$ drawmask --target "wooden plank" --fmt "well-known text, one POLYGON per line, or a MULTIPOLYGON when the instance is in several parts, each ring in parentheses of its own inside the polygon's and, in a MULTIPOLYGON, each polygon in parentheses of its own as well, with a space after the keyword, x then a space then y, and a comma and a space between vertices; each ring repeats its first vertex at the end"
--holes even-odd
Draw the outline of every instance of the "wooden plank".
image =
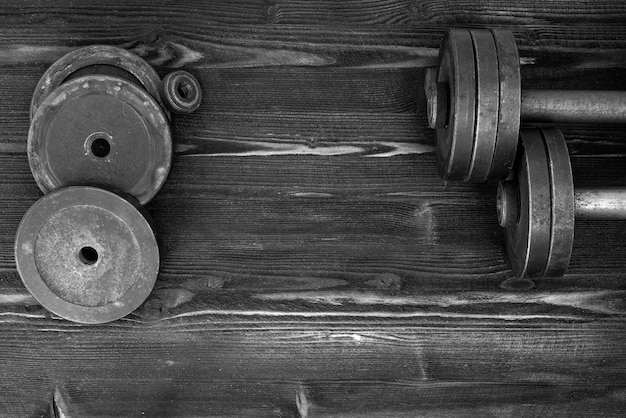
MULTIPOLYGON (((148 208, 156 222, 163 244, 163 273, 189 270, 201 274, 243 273, 232 269, 232 260, 247 259, 247 265, 234 264, 254 275, 266 270, 280 271, 282 265, 288 272, 295 266, 324 275, 388 269, 412 276, 462 274, 477 278, 489 273, 507 274, 502 245, 502 233, 493 214, 494 185, 451 184, 445 191, 436 176, 432 156, 418 160, 411 156, 387 158, 383 166, 374 158, 335 157, 331 159, 281 156, 257 158, 220 157, 205 160, 192 157, 180 158, 167 186, 148 208)), ((23 167, 19 181, 28 182, 29 187, 6 184, 0 185, 0 198, 6 214, 1 236, 0 261, 5 269, 13 266, 12 242, 20 218, 37 197, 36 189, 30 180, 25 156, 6 159, 5 167, 17 162, 23 167)), ((618 249, 622 246, 623 236, 613 234, 616 224, 596 222, 580 224, 581 240, 576 240, 577 246, 572 265, 584 267, 591 260, 590 269, 605 275, 604 266, 618 275, 625 266, 621 251, 611 251, 594 240, 593 236, 611 236, 611 245, 618 249)), ((585 174, 618 183, 623 175, 623 167, 606 165, 607 157, 590 166, 591 158, 584 158, 589 171, 577 171, 580 176, 585 174)))
MULTIPOLYGON (((82 32, 90 33, 90 37, 80 37, 81 44, 76 43, 77 35, 61 31, 34 39, 32 33, 21 34, 15 30, 11 32, 11 37, 0 35, 0 64, 8 66, 27 64, 50 64, 59 57, 78 46, 97 43, 112 44, 129 49, 157 67, 180 68, 243 68, 288 66, 301 67, 381 68, 422 68, 435 65, 438 47, 447 27, 437 26, 399 29, 371 28, 348 32, 314 27, 286 26, 248 26, 241 32, 230 27, 221 29, 203 26, 183 31, 130 22, 109 33, 91 34, 92 22, 83 22, 82 32), (197 33, 206 33, 210 34, 199 38, 197 33), (119 33, 128 34, 120 38, 119 33)), ((602 32, 594 31, 586 33, 584 27, 556 33, 542 40, 544 27, 535 28, 531 27, 516 31, 522 65, 548 66, 559 63, 582 69, 624 69, 624 28, 620 26, 613 27, 609 25, 602 32)))
MULTIPOLYGON (((416 153, 433 149, 411 145, 415 143, 430 145, 434 143, 434 133, 426 126, 425 105, 422 86, 423 71, 412 69, 390 70, 369 70, 253 69, 234 69, 230 70, 209 70, 196 72, 206 93, 205 103, 197 113, 189 117, 179 117, 175 124, 178 153, 202 152, 201 146, 212 154, 228 152, 234 153, 247 147, 239 142, 276 142, 278 152, 283 148, 288 155, 290 148, 305 144, 312 154, 316 147, 323 152, 325 143, 342 143, 358 146, 352 153, 362 153, 363 146, 368 145, 370 149, 366 154, 416 153)), ((18 69, 9 67, 0 77, 0 91, 12 106, 0 115, 0 121, 8 127, 0 133, 0 152, 24 152, 29 123, 28 106, 32 93, 43 70, 38 67, 29 66, 18 69)), ((609 153, 616 153, 625 136, 620 126, 564 126, 567 139, 584 140, 578 145, 597 144, 596 139, 604 139, 609 153)), ((552 87, 565 88, 573 83, 579 84, 581 88, 607 88, 619 78, 614 70, 562 70, 560 80, 552 80, 552 87)), ((548 86, 535 81, 536 75, 531 73, 526 84, 529 88, 548 86)), ((604 146, 589 148, 586 153, 604 153, 604 146)), ((346 151, 334 150, 327 153, 350 153, 346 151)))
POLYGON ((623 386, 624 332, 602 323, 573 324, 565 322, 400 320, 389 317, 373 320, 317 318, 309 319, 288 315, 273 320, 262 315, 244 318, 218 315, 181 322, 175 318, 147 329, 122 321, 119 325, 87 328, 63 322, 56 324, 25 318, 1 325, 4 337, 0 343, 4 374, 1 386, 5 395, 2 413, 11 416, 31 414, 45 407, 55 390, 61 391, 70 416, 134 415, 267 416, 385 416, 416 413, 461 416, 473 413, 512 415, 542 413, 558 416, 617 416, 624 408, 623 386))

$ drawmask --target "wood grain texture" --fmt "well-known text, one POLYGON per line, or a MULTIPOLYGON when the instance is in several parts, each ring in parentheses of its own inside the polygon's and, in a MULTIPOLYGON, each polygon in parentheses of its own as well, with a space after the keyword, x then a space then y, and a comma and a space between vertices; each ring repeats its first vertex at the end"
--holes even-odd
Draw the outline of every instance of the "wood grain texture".
MULTIPOLYGON (((0 416, 50 416, 53 403, 71 417, 96 416, 402 417, 425 416, 624 416, 626 412, 626 223, 578 222, 571 265, 566 277, 531 281, 513 279, 494 211, 495 185, 444 184, 436 175, 433 132, 427 128, 422 82, 425 68, 435 65, 441 36, 450 27, 498 27, 513 30, 520 49, 524 88, 626 89, 626 6, 623 1, 411 1, 397 0, 303 1, 68 1, 50 2, 6 0, 0 7, 0 302, 0 416), (108 325, 84 326, 62 320, 45 311, 23 287, 14 265, 13 240, 22 215, 41 195, 31 176, 25 154, 30 96, 41 75, 52 62, 75 47, 97 43, 117 45, 143 56, 163 75, 176 67, 190 71, 199 79, 206 96, 198 112, 174 120, 175 160, 166 188, 147 207, 156 224, 162 256, 161 274, 149 299, 134 314, 108 325)), ((577 186, 625 185, 626 134, 622 126, 569 125, 561 127, 568 142, 577 186)))
POLYGON ((216 315, 185 319, 173 319, 148 328, 122 322, 115 325, 87 328, 65 323, 51 324, 47 321, 22 318, 3 328, 3 361, 12 364, 6 375, 17 384, 8 389, 5 410, 24 414, 24 398, 41 410, 56 389, 62 393, 71 415, 184 415, 217 416, 409 416, 413 414, 465 416, 473 413, 493 416, 531 414, 605 416, 624 408, 623 389, 624 369, 619 367, 624 357, 623 332, 614 330, 609 323, 581 324, 551 321, 515 323, 505 321, 439 320, 415 321, 391 318, 298 320, 290 315, 272 318, 262 316, 216 315), (39 344, 45 334, 46 345, 39 344), (19 339, 20 346, 9 343, 19 339))

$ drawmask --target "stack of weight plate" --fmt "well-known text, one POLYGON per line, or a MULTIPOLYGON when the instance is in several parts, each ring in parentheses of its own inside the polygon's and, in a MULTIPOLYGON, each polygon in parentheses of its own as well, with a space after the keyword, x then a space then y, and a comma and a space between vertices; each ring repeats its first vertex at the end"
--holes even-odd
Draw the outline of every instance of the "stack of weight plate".
POLYGON ((575 215, 595 219, 626 219, 626 188, 574 190, 572 171, 565 139, 557 128, 520 128, 520 124, 591 123, 626 123, 626 91, 522 90, 518 52, 514 36, 509 31, 480 29, 452 29, 446 35, 440 48, 438 67, 429 69, 426 74, 425 89, 428 102, 428 121, 431 128, 437 129, 437 155, 439 175, 445 180, 481 182, 491 179, 501 180, 498 190, 497 211, 500 225, 505 228, 506 251, 516 276, 559 276, 564 274, 568 266, 573 247, 575 215))
POLYGON ((130 313, 143 303, 153 288, 159 270, 159 252, 153 229, 143 206, 161 189, 169 173, 172 157, 172 144, 169 122, 170 114, 165 105, 176 112, 190 112, 197 108, 201 99, 199 86, 194 78, 183 72, 172 73, 162 82, 152 67, 139 57, 125 50, 107 46, 92 46, 76 50, 59 59, 43 75, 33 95, 30 114, 31 122, 28 140, 28 160, 35 180, 45 195, 27 211, 18 229, 15 242, 15 255, 18 271, 26 287, 45 308, 68 320, 84 323, 101 323, 116 320, 130 313))

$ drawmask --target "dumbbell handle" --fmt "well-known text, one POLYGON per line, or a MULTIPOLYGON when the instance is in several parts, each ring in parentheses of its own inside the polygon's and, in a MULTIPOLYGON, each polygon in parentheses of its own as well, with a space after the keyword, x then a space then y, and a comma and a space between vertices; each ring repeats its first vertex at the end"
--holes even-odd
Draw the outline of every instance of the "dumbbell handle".
POLYGON ((626 123, 626 91, 592 90, 523 90, 521 97, 521 118, 522 122, 541 123, 626 123))
MULTIPOLYGON (((598 90, 523 90, 521 96, 521 121, 535 123, 626 123, 626 91, 598 90)), ((447 84, 437 82, 437 71, 433 68, 429 68, 426 73, 425 86, 428 107, 427 109, 429 126, 434 129, 443 128, 446 124, 448 117, 449 90, 447 84)))
MULTIPOLYGON (((574 212, 576 218, 598 220, 626 220, 626 188, 579 188, 574 190, 574 212)), ((502 227, 506 227, 514 225, 518 222, 520 212, 519 201, 519 189, 516 181, 501 181, 498 187, 497 196, 497 209, 499 222, 502 227)))
POLYGON ((574 196, 575 217, 580 218, 598 220, 626 220, 626 188, 585 188, 583 189, 575 189, 574 196))

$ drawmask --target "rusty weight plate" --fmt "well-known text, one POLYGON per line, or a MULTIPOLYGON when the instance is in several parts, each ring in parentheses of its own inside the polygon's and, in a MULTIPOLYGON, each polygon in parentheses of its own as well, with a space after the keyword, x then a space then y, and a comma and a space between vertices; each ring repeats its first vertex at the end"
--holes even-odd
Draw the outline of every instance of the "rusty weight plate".
POLYGON ((518 145, 521 105, 521 83, 519 57, 514 35, 509 31, 501 30, 491 30, 497 50, 499 83, 499 108, 497 130, 497 138, 489 178, 496 179, 506 178, 512 170, 518 145))
POLYGON ((483 182, 487 180, 491 168, 495 147, 498 122, 499 102, 499 85, 498 62, 495 42, 491 32, 487 30, 470 30, 474 46, 476 81, 476 108, 472 159, 470 165, 469 170, 464 180, 470 182, 483 182))
POLYGON ((560 130, 556 128, 539 129, 543 137, 548 158, 548 165, 550 173, 551 195, 551 242, 545 271, 543 275, 552 277, 561 276, 565 273, 569 264, 573 247, 575 214, 573 177, 568 150, 565 140, 560 130))
POLYGON ((157 73, 148 63, 138 56, 126 50, 112 46, 94 45, 75 50, 65 55, 51 65, 41 78, 33 94, 30 115, 32 119, 39 106, 51 92, 74 77, 90 74, 114 75, 130 81, 142 87, 162 106, 162 101, 159 94, 161 82, 157 73))
POLYGON ((551 207, 552 203, 551 194, 550 175, 544 140, 540 132, 534 129, 520 131, 520 153, 514 174, 518 187, 518 203, 519 213, 516 223, 505 228, 505 237, 507 254, 515 275, 519 277, 530 276, 541 276, 546 268, 551 242, 551 207))
POLYGON ((461 29, 452 29, 446 35, 442 43, 439 54, 438 82, 447 85, 449 94, 448 102, 447 123, 445 127, 437 130, 437 155, 439 176, 445 180, 462 180, 466 177, 471 162, 473 149, 476 100, 475 60, 472 39, 468 30, 461 29))
POLYGON ((437 81, 438 77, 437 73, 437 69, 431 67, 426 69, 424 81, 424 90, 427 100, 427 117, 430 128, 435 129, 440 129, 445 127, 447 122, 448 106, 448 89, 446 85, 437 81))
POLYGON ((172 142, 168 120, 161 107, 145 89, 119 77, 100 75, 87 75, 67 81, 48 94, 38 107, 31 122, 27 146, 30 168, 40 188, 45 194, 60 187, 76 185, 92 185, 130 194, 142 204, 149 202, 163 186, 170 171, 172 156, 172 142))
POLYGON ((116 320, 132 312, 143 303, 154 286, 159 266, 159 251, 153 231, 147 220, 135 205, 111 192, 92 187, 70 187, 57 190, 41 198, 26 213, 18 229, 15 244, 15 257, 18 271, 25 286, 42 305, 52 312, 71 321, 94 324, 116 320))
POLYGON ((178 114, 191 113, 198 109, 202 101, 202 91, 198 80, 192 75, 185 71, 180 70, 168 74, 164 78, 162 84, 162 96, 166 104, 171 111, 178 114))

